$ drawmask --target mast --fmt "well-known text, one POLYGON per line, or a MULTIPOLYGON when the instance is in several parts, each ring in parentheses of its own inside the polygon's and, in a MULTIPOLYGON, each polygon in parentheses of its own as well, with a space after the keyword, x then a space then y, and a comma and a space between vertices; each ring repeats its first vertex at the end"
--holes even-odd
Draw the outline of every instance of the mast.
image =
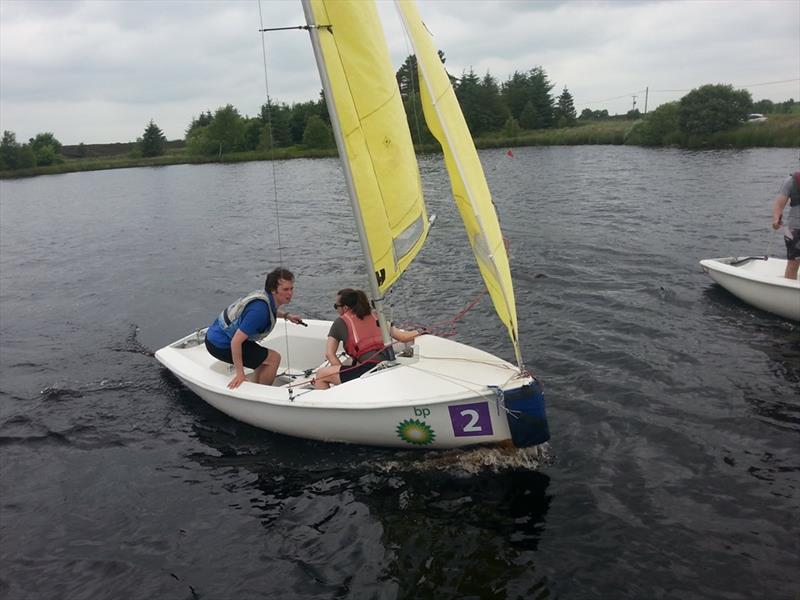
POLYGON ((360 243, 367 273, 368 286, 371 298, 376 310, 386 352, 392 362, 395 358, 389 326, 384 315, 384 299, 380 292, 375 274, 375 270, 357 196, 350 164, 347 158, 346 146, 340 124, 320 42, 319 31, 321 27, 327 27, 329 34, 333 35, 333 31, 329 24, 316 24, 310 0, 301 0, 312 45, 325 96, 332 127, 338 151, 343 168, 347 189, 356 223, 360 243))

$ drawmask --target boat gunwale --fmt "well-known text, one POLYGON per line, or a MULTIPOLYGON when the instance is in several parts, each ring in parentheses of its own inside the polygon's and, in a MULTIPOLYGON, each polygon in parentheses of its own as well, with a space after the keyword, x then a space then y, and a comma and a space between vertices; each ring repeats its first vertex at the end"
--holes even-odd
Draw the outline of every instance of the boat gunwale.
MULTIPOLYGON (((168 366, 164 360, 164 353, 171 351, 180 355, 181 349, 172 344, 156 352, 156 360, 175 376, 200 388, 206 392, 224 396, 232 399, 270 405, 280 408, 288 407, 313 409, 370 410, 393 409, 420 406, 427 406, 485 400, 492 401, 498 397, 485 383, 481 389, 470 390, 470 394, 465 396, 463 390, 469 389, 464 385, 460 385, 462 391, 443 395, 439 389, 436 394, 412 399, 393 400, 387 399, 366 401, 360 398, 351 402, 339 400, 326 400, 321 394, 330 390, 299 389, 294 394, 286 386, 266 386, 246 380, 238 389, 230 390, 226 385, 209 385, 209 381, 198 378, 189 374, 186 369, 179 369, 173 362, 168 366), (282 397, 266 393, 279 390, 282 397)), ((506 392, 531 382, 535 379, 529 375, 519 378, 517 369, 512 365, 504 361, 496 366, 510 366, 509 377, 501 390, 506 392), (520 385, 508 385, 515 380, 520 380, 520 385)), ((381 374, 379 372, 366 377, 359 378, 341 385, 359 384, 381 374)), ((413 368, 412 364, 406 365, 401 364, 397 367, 413 368)), ((182 357, 186 361, 192 362, 190 358, 182 357)), ((357 393, 351 397, 356 398, 357 393)))
MULTIPOLYGON (((800 289, 800 280, 791 280, 781 276, 760 274, 760 273, 737 266, 732 265, 728 262, 722 261, 733 261, 742 259, 747 257, 722 257, 724 258, 703 259, 698 262, 705 271, 712 271, 759 283, 786 289, 800 289)), ((774 257, 769 257, 780 261, 774 257)))

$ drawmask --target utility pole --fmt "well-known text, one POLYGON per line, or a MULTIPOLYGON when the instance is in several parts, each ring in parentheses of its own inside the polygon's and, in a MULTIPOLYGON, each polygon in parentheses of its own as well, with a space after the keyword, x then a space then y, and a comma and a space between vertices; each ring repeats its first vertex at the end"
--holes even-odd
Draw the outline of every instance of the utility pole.
POLYGON ((632 98, 633 98, 633 102, 631 111, 633 112, 636 108, 636 100, 637 96, 635 95, 633 95, 632 98))
POLYGON ((649 86, 647 86, 645 92, 645 104, 644 113, 646 116, 647 112, 648 100, 649 90, 649 86))

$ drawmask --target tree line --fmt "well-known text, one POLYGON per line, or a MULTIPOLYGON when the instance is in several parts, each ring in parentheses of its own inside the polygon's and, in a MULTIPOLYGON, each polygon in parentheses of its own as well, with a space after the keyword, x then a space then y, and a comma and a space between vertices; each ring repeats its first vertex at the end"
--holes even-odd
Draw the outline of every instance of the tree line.
MULTIPOLYGON (((525 72, 515 72, 502 84, 488 72, 481 78, 471 69, 462 73, 461 78, 449 77, 473 137, 495 134, 512 140, 525 131, 571 127, 588 122, 615 118, 605 110, 585 109, 577 116, 572 95, 566 85, 558 95, 553 94, 554 86, 543 67, 537 66, 525 72)), ((328 149, 335 145, 324 95, 320 94, 319 100, 290 104, 268 100, 255 117, 244 116, 231 104, 193 117, 185 132, 186 152, 191 156, 220 156, 232 153, 294 147, 309 149, 328 149)), ((706 85, 691 91, 679 101, 662 105, 636 124, 629 137, 630 143, 645 145, 688 145, 697 137, 738 126, 752 110, 765 113, 788 112, 797 104, 792 100, 777 104, 765 99, 754 104, 750 92, 735 89, 729 85, 706 85)), ((40 133, 27 144, 17 143, 14 133, 6 130, 0 143, 0 170, 44 166, 62 162, 61 145, 52 133, 40 133)), ((417 75, 416 56, 407 57, 396 76, 414 142, 423 145, 436 143, 423 117, 417 75)), ((134 158, 161 156, 165 151, 166 137, 152 119, 130 153, 134 158)), ((631 110, 624 117, 639 119, 643 116, 637 110, 631 110)), ((444 54, 439 50, 440 59, 445 62, 444 54)))

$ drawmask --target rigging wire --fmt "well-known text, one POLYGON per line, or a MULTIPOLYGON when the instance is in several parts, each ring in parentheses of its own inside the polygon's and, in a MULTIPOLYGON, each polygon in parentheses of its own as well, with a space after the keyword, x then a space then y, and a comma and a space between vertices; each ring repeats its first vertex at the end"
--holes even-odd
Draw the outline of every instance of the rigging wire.
MULTIPOLYGON (((261 0, 258 0, 262 53, 266 99, 269 151, 272 174, 273 199, 275 210, 275 226, 277 238, 279 267, 283 268, 282 241, 281 236, 279 206, 277 186, 277 171, 275 163, 274 132, 272 120, 272 104, 270 96, 267 62, 267 55, 265 35, 267 31, 264 27, 261 0)), ((286 370, 291 370, 291 355, 288 330, 288 322, 284 317, 284 331, 286 342, 286 370)), ((303 27, 292 27, 280 29, 303 29, 303 27)), ((277 310, 275 315, 277 319, 277 310)))
POLYGON ((275 209, 275 224, 277 237, 278 247, 279 264, 283 267, 282 246, 277 189, 274 147, 274 134, 272 120, 272 105, 269 90, 269 82, 267 64, 267 56, 265 36, 266 31, 263 25, 263 16, 261 6, 261 0, 258 1, 262 52, 264 75, 264 79, 267 107, 267 123, 268 127, 270 160, 272 172, 273 193, 273 197, 275 209))

